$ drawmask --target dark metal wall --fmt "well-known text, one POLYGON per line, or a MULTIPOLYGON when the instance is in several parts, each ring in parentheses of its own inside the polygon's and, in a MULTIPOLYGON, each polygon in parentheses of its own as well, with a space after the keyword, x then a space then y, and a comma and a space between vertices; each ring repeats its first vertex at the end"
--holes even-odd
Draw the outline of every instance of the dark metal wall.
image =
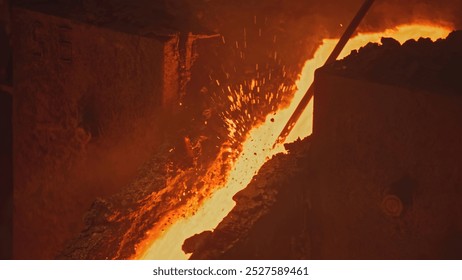
POLYGON ((0 259, 11 259, 12 253, 12 196, 13 190, 12 167, 12 107, 11 84, 12 77, 11 66, 11 52, 9 36, 10 32, 9 23, 9 3, 5 0, 0 0, 0 259))
POLYGON ((12 253, 12 198, 13 190, 12 167, 12 98, 10 94, 3 91, 0 91, 0 154, 0 259, 11 259, 12 253))

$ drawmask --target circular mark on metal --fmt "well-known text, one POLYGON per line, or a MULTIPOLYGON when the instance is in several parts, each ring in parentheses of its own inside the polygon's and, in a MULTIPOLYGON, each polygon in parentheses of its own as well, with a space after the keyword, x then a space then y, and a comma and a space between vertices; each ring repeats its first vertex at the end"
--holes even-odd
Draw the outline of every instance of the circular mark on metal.
POLYGON ((400 216, 404 209, 402 201, 396 196, 394 195, 386 195, 383 199, 381 204, 382 208, 385 213, 386 214, 393 217, 397 217, 400 216))

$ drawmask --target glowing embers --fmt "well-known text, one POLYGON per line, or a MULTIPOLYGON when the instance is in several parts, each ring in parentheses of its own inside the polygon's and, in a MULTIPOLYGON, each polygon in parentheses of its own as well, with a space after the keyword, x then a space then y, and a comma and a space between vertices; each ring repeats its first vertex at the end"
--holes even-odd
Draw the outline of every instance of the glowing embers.
MULTIPOLYGON (((232 153, 227 164, 229 168, 225 173, 225 183, 214 181, 213 177, 207 176, 196 179, 201 180, 210 188, 201 193, 201 199, 192 195, 183 206, 164 214, 174 220, 168 227, 161 224, 153 226, 151 238, 147 238, 145 244, 138 245, 137 258, 150 259, 186 259, 190 257, 181 250, 184 240, 194 235, 207 230, 213 230, 233 208, 235 204, 232 198, 235 194, 246 187, 263 164, 275 154, 284 151, 282 144, 272 148, 274 142, 308 88, 313 81, 315 69, 323 65, 336 43, 337 39, 326 39, 316 52, 313 59, 307 61, 296 84, 297 89, 291 102, 288 107, 279 109, 275 114, 268 115, 263 123, 251 129, 242 145, 241 153, 232 153)), ((380 33, 360 34, 351 39, 340 56, 342 58, 353 50, 358 48, 370 42, 380 42, 381 37, 393 37, 401 43, 409 39, 416 39, 422 37, 428 37, 434 40, 448 36, 450 28, 416 24, 397 27, 380 33)), ((285 142, 291 142, 298 138, 303 138, 311 134, 312 116, 313 107, 311 102, 285 142)), ((230 118, 226 120, 230 126, 230 133, 236 132, 237 127, 236 122, 230 118)), ((212 165, 210 172, 219 170, 223 165, 223 161, 217 160, 216 164, 212 165)), ((222 147, 222 153, 230 152, 228 147, 222 147)), ((182 184, 177 179, 174 184, 182 184)), ((181 178, 190 180, 197 178, 181 178)))

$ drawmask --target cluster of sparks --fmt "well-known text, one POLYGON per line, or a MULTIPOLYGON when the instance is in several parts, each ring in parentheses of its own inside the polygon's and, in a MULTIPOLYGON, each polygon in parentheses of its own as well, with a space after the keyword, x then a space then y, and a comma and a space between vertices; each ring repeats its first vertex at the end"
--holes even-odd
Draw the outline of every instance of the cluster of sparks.
POLYGON ((234 89, 228 86, 225 91, 226 96, 229 101, 229 110, 220 113, 220 117, 223 119, 227 126, 229 133, 228 135, 230 139, 239 139, 245 136, 248 132, 250 127, 263 121, 263 110, 259 111, 263 106, 269 112, 275 114, 283 96, 292 95, 295 89, 295 85, 291 86, 282 84, 277 87, 275 91, 266 92, 263 95, 260 90, 261 85, 265 83, 264 79, 261 83, 257 80, 252 79, 249 83, 245 82, 234 89))
POLYGON ((240 35, 236 35, 236 40, 227 39, 221 37, 226 49, 231 50, 230 56, 236 58, 231 61, 223 61, 220 73, 213 73, 209 76, 212 83, 211 88, 211 100, 219 109, 219 114, 229 132, 228 139, 234 144, 240 145, 251 129, 265 121, 267 115, 276 113, 279 108, 290 100, 296 89, 295 83, 296 75, 287 69, 278 56, 277 47, 277 36, 267 31, 264 26, 259 26, 266 24, 267 18, 259 20, 254 16, 252 25, 241 30, 240 35), (265 50, 264 54, 252 43, 256 41, 265 42, 265 50), (260 58, 255 59, 256 52, 260 58), (262 58, 266 61, 261 63, 262 58))
MULTIPOLYGON (((238 149, 234 149, 228 144, 223 145, 215 163, 203 174, 209 174, 196 178, 190 174, 172 179, 169 184, 171 189, 179 189, 189 181, 199 180, 208 187, 195 190, 191 196, 185 196, 186 201, 165 215, 164 219, 174 220, 167 225, 160 223, 151 230, 157 234, 151 236, 142 246, 138 246, 136 258, 149 259, 188 259, 190 255, 182 252, 182 244, 187 238, 207 230, 213 230, 235 206, 233 196, 247 186, 263 164, 276 154, 285 151, 283 145, 273 146, 278 136, 314 79, 314 70, 322 66, 336 43, 337 39, 326 39, 318 49, 313 58, 307 61, 295 84, 281 82, 276 79, 274 72, 266 69, 264 76, 258 71, 260 66, 256 65, 258 76, 233 86, 216 80, 216 84, 220 88, 221 94, 216 94, 216 102, 228 105, 226 110, 220 116, 227 125, 230 139, 242 139, 238 149), (293 96, 289 103, 282 102, 288 96, 293 96), (211 176, 210 174, 221 174, 221 176, 211 176), (275 80, 280 82, 273 87, 275 80), (178 216, 179 211, 184 214, 178 216)), ((393 37, 401 43, 409 39, 417 39, 421 37, 427 37, 433 40, 447 36, 451 29, 444 27, 416 24, 397 27, 380 33, 360 34, 351 39, 340 56, 341 58, 369 42, 380 42, 381 37, 393 37)), ((308 136, 312 130, 312 122, 313 102, 310 103, 286 140, 286 143, 308 136)), ((235 43, 237 49, 242 45, 245 49, 247 42, 235 43)), ((240 51, 241 58, 246 56, 240 51)), ((279 76, 284 71, 280 68, 279 76)))

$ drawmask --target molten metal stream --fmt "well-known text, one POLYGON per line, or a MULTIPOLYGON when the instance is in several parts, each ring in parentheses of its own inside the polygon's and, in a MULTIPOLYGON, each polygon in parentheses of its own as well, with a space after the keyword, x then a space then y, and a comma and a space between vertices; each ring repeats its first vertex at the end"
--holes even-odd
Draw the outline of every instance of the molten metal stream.
MULTIPOLYGON (((188 259, 189 255, 182 251, 182 245, 187 238, 207 230, 214 230, 235 206, 234 195, 246 187, 257 173, 263 164, 276 154, 285 151, 283 144, 272 147, 276 140, 278 132, 282 130, 303 96, 314 79, 314 71, 322 65, 335 46, 337 39, 326 39, 315 53, 314 58, 306 62, 296 84, 297 88, 289 107, 279 109, 275 115, 269 115, 264 123, 252 129, 242 146, 242 151, 231 166, 233 166, 228 175, 226 184, 222 186, 216 186, 214 193, 200 205, 195 214, 178 219, 161 233, 144 248, 138 248, 137 258, 146 259, 188 259)), ((446 27, 416 24, 401 26, 378 33, 359 34, 350 40, 344 49, 339 58, 343 58, 353 50, 361 47, 370 42, 380 42, 381 37, 392 37, 402 43, 409 39, 417 39, 421 37, 427 37, 433 40, 446 37, 452 29, 446 27)), ((294 141, 298 138, 304 138, 311 134, 312 128, 313 102, 311 101, 285 142, 289 143, 294 141)))

